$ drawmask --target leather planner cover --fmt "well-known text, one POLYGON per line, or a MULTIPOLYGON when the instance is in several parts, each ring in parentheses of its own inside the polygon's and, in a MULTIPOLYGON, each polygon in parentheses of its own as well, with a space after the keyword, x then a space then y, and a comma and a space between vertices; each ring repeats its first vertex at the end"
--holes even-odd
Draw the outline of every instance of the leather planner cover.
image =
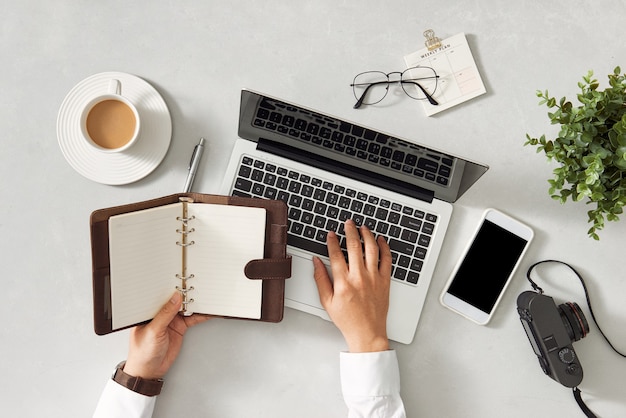
POLYGON ((283 319, 285 280, 291 276, 291 259, 286 253, 287 239, 287 205, 281 201, 192 193, 180 193, 140 202, 97 210, 92 213, 90 219, 92 263, 94 329, 98 336, 121 330, 139 324, 134 324, 114 330, 112 324, 109 237, 109 217, 117 215, 177 203, 183 198, 192 199, 194 203, 205 203, 265 208, 266 212, 266 223, 264 253, 264 259, 250 260, 244 270, 246 277, 251 280, 263 280, 260 321, 279 322, 283 319))

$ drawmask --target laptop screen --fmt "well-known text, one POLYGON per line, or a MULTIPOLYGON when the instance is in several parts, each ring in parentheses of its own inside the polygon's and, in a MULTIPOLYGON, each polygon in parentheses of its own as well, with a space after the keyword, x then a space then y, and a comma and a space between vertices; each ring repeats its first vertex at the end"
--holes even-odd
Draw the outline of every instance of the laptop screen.
POLYGON ((453 203, 464 193, 488 170, 486 166, 366 127, 319 112, 273 98, 248 90, 242 90, 239 126, 239 137, 258 142, 258 148, 278 155, 377 186, 430 202, 434 198, 453 203))

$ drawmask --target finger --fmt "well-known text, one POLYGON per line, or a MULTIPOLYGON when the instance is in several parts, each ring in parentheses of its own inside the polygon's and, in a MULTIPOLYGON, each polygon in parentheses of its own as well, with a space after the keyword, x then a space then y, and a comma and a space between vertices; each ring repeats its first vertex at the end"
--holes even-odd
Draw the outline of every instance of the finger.
POLYGON ((328 250, 331 267, 334 277, 338 277, 342 275, 347 269, 344 256, 339 243, 337 235, 334 231, 329 231, 326 242, 328 250))
POLYGON ((366 227, 362 226, 360 229, 360 233, 363 240, 364 245, 365 261, 367 269, 371 271, 374 271, 378 269, 379 255, 379 249, 374 236, 372 232, 366 227))
POLYGON ((182 301, 182 295, 177 290, 172 296, 168 302, 164 305, 151 322, 149 325, 155 327, 157 331, 165 330, 172 321, 176 316, 180 309, 182 301))
POLYGON ((314 276, 315 282, 317 287, 320 300, 323 307, 326 307, 327 302, 329 302, 333 295, 333 287, 325 265, 318 257, 313 257, 314 269, 314 276))
POLYGON ((348 254, 348 258, 349 268, 358 268, 361 264, 362 266, 363 254, 361 241, 361 237, 355 223, 351 220, 347 220, 345 224, 346 246, 348 254))
POLYGON ((379 271, 384 278, 390 278, 392 267, 392 257, 389 245, 386 240, 383 236, 378 236, 377 240, 379 251, 379 271))
POLYGON ((212 316, 208 315, 194 314, 194 315, 182 317, 184 320, 186 327, 188 328, 200 323, 204 322, 212 318, 212 316))

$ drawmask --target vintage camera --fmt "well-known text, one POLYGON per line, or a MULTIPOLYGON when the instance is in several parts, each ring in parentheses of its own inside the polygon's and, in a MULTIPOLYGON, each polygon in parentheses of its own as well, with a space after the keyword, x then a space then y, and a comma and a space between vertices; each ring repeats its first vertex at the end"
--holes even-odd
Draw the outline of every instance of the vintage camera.
POLYGON ((517 305, 520 319, 541 366, 545 374, 565 386, 572 388, 577 386, 581 383, 583 376, 582 366, 573 348, 572 343, 585 337, 589 331, 589 324, 577 303, 568 302, 557 306, 552 298, 543 294, 530 291, 525 291, 518 296, 517 305))

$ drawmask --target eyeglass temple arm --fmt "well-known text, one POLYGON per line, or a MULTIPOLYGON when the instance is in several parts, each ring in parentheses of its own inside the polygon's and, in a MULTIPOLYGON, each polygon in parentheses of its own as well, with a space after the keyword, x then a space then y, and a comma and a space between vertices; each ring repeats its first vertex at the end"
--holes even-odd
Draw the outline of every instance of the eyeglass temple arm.
POLYGON ((353 107, 355 109, 356 109, 360 108, 364 100, 366 94, 369 89, 370 89, 371 85, 369 85, 364 91, 353 107))
MULTIPOLYGON (((383 82, 377 82, 368 84, 363 93, 352 108, 356 109, 360 108, 370 88, 376 85, 385 84, 389 84, 388 80, 383 82)), ((351 86, 355 86, 355 84, 351 84, 351 86)))
POLYGON ((439 103, 417 82, 411 81, 402 80, 402 83, 407 83, 416 85, 424 94, 428 100, 432 105, 438 105, 439 103))

